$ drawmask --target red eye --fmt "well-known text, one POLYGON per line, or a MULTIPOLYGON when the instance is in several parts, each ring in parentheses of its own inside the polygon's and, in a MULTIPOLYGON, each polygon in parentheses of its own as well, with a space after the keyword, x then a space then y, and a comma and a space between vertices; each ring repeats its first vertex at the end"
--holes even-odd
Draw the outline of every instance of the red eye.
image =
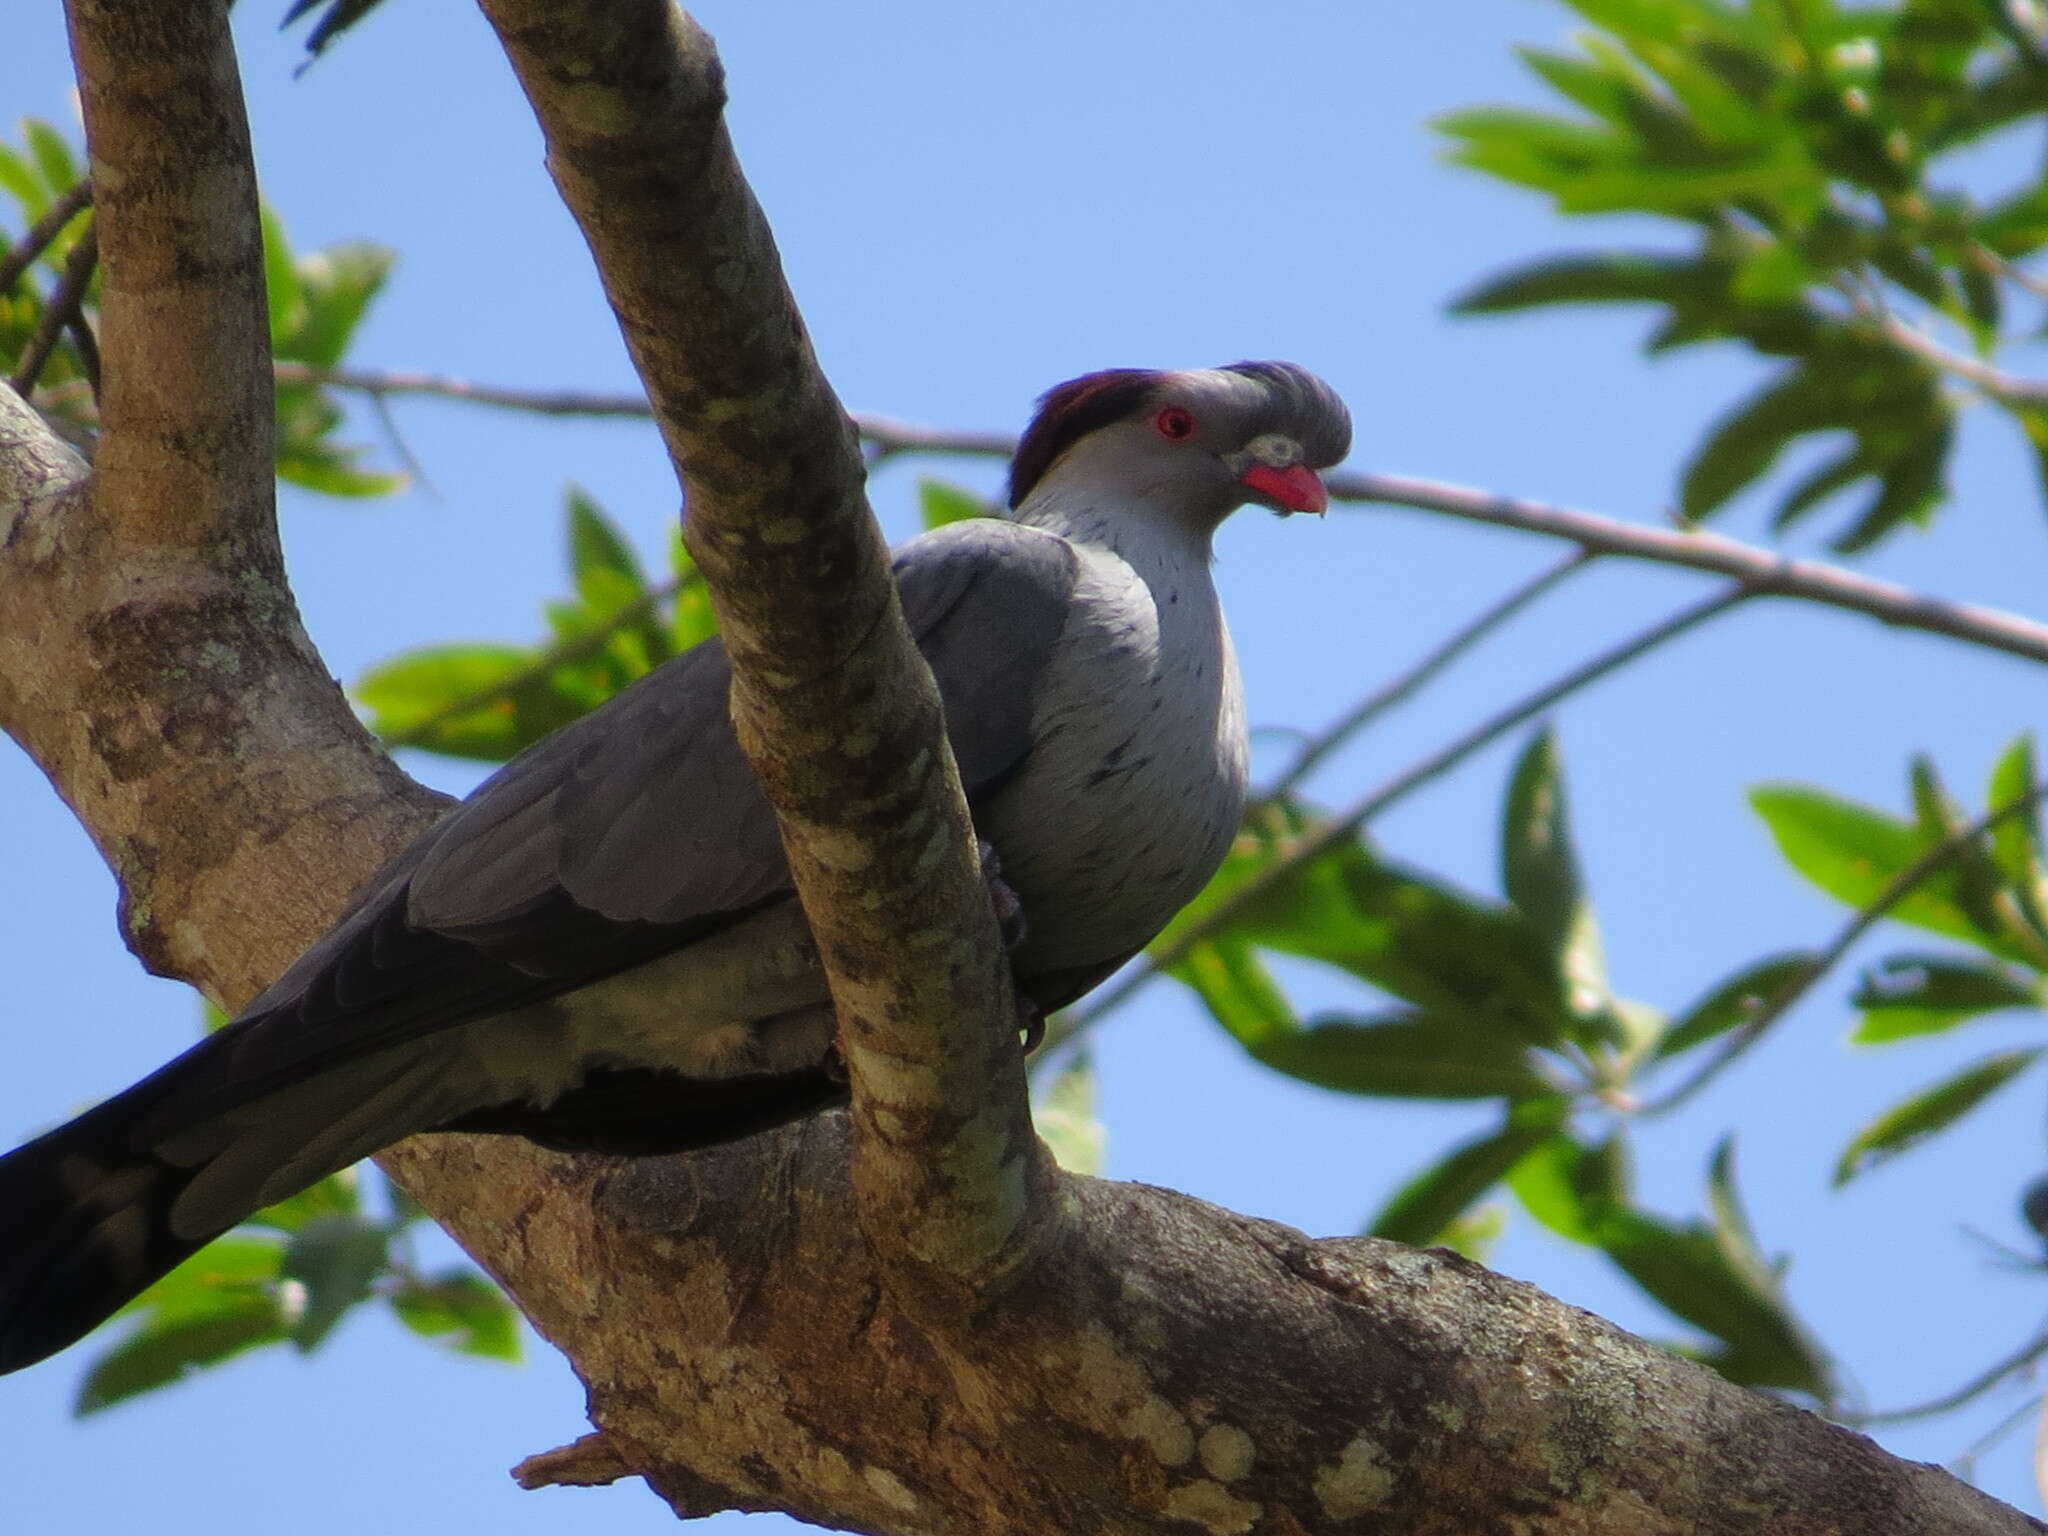
POLYGON ((1182 441, 1192 436, 1195 430, 1195 420, 1188 411, 1179 407, 1167 407, 1159 412, 1155 418, 1155 427, 1162 436, 1172 441, 1182 441))

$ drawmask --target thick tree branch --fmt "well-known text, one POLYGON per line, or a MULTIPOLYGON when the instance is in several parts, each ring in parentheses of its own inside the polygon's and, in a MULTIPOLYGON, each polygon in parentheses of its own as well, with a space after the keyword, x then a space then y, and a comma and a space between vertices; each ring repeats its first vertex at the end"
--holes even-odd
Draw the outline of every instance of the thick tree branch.
MULTIPOLYGON (((1382 1531, 1971 1533, 2041 1529, 1934 1470, 1891 1460, 1859 1437, 1745 1391, 1461 1259, 1362 1240, 1321 1243, 1157 1190, 1060 1177, 1058 1238, 971 1328, 898 1296, 900 1236, 873 1241, 874 1201, 847 1197, 877 1128, 833 1116, 702 1156, 629 1162, 558 1157, 485 1137, 416 1138, 386 1157, 576 1361, 608 1451, 585 1470, 642 1472, 680 1513, 775 1507, 824 1524, 879 1532, 1382 1531)), ((0 391, 0 719, 53 774, 125 882, 151 957, 232 1003, 247 997, 331 920, 353 883, 433 812, 434 799, 402 780, 364 738, 301 636, 275 571, 252 552, 268 534, 269 465, 232 452, 216 431, 243 391, 232 375, 218 401, 162 387, 200 371, 216 343, 199 303, 191 327, 155 326, 144 305, 110 328, 109 375, 135 370, 106 445, 124 467, 89 507, 83 469, 12 395, 0 391)), ((675 355, 643 348, 679 461, 714 531, 771 483, 796 552, 840 538, 858 503, 858 474, 798 335, 759 329, 763 244, 728 199, 667 227, 642 204, 689 191, 685 146, 633 161, 585 213, 608 271, 616 243, 701 275, 705 252, 742 255, 733 297, 679 317, 627 282, 626 326, 682 324, 675 355), (786 381, 756 388, 755 346, 786 381), (753 458, 789 440, 805 462, 753 458), (729 360, 715 332, 745 333, 729 360)), ((78 9, 79 54, 126 83, 89 101, 103 139, 125 112, 160 125, 160 194, 189 185, 207 211, 236 97, 219 7, 106 3, 78 9)), ((617 6, 640 28, 631 83, 546 26, 560 7, 492 2, 535 23, 514 36, 543 97, 594 138, 692 132, 717 139, 688 175, 725 179, 715 105, 687 115, 658 86, 688 70, 645 57, 671 40, 655 6, 617 6)), ((155 224, 169 276, 202 271, 241 281, 190 219, 155 224)), ((107 249, 150 249, 150 199, 123 201, 102 184, 107 249)), ((769 549, 801 587, 857 585, 852 570, 769 549)), ((762 693, 831 686, 809 676, 776 677, 772 654, 753 663, 762 693)), ((950 902, 984 926, 979 889, 955 868, 950 902)), ((847 618, 832 658, 865 657, 869 630, 847 618)), ((887 607, 819 593, 828 619, 835 601, 888 631, 887 607)), ((831 741, 857 787, 869 747, 831 741)), ((858 710, 837 723, 847 736, 870 728, 858 710)), ((785 621, 763 601, 762 634, 785 621)), ((222 301, 230 332, 250 317, 222 301)))
MULTIPOLYGON (((547 138, 549 171, 589 242, 686 491, 685 539, 707 584, 733 666, 732 710, 742 743, 778 812, 785 848, 834 997, 860 1138, 856 1182, 878 1250, 957 1282, 978 1282, 1016 1258, 1034 1202, 1044 1224, 1045 1159, 1032 1132, 1010 988, 935 690, 900 616, 884 543, 867 507, 856 435, 819 371, 764 219, 736 165, 722 122, 724 74, 708 37, 660 0, 568 10, 542 0, 484 0, 547 138)), ((968 1283, 960 1304, 973 1305, 983 1287, 968 1283)))
POLYGON ((124 930, 150 969, 187 978, 224 1002, 244 998, 334 915, 329 885, 359 881, 428 803, 374 750, 305 638, 283 578, 272 517, 271 412, 253 177, 223 7, 78 3, 70 17, 95 180, 110 394, 90 480, 11 391, 1 391, 14 460, 41 482, 0 518, 0 724, 28 749, 83 821, 121 883, 124 930), (275 927, 249 924, 249 901, 274 905, 275 927), (376 809, 394 836, 388 842, 360 819, 376 809), (358 830, 339 859, 335 844, 351 826, 358 830), (179 792, 164 798, 160 779, 174 774, 179 792))

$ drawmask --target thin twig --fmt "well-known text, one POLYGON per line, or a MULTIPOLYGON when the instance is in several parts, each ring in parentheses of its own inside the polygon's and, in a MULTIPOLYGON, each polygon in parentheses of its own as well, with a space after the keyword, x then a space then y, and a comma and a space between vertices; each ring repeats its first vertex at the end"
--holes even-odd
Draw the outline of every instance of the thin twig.
POLYGON ((2048 1330, 2044 1330, 2019 1348, 1963 1385, 1942 1396, 1906 1408, 1840 1416, 1841 1422, 1860 1428, 1896 1424, 1934 1417, 1953 1411, 2048 1355, 2048 1330))
POLYGON ((279 361, 272 366, 277 383, 311 384, 360 392, 375 397, 415 395, 437 397, 546 415, 651 419, 651 409, 643 395, 568 391, 539 391, 478 384, 460 377, 417 372, 315 367, 297 362, 279 361))
POLYGON ((80 307, 97 262, 98 251, 95 227, 89 224, 68 254, 60 280, 51 295, 8 383, 24 399, 30 398, 36 380, 56 346, 60 334, 80 307))
POLYGON ((1412 667, 1366 697, 1302 745, 1295 759, 1265 793, 1272 798, 1284 796, 1299 786, 1320 764, 1378 717, 1412 696, 1470 648, 1557 585, 1598 558, 1594 552, 1581 547, 1506 594, 1419 659, 1412 667))
POLYGON ((1889 314, 1874 315, 1865 310, 1864 319, 1887 343, 1977 388, 1986 396, 2007 405, 2030 408, 2048 405, 2048 381, 2016 375, 1950 349, 1920 329, 1889 314))
POLYGON ((2017 286, 2036 297, 2048 299, 2048 279, 2034 273, 1977 245, 1972 251, 1979 259, 1988 261, 1994 270, 2017 286))
POLYGON ((71 335, 81 369, 96 407, 99 401, 101 390, 101 363, 98 342, 82 303, 73 305, 66 321, 66 327, 71 335))
MULTIPOLYGON (((1588 551, 1733 577, 1759 595, 1782 596, 1858 612, 1895 627, 1919 630, 2037 661, 2048 662, 2048 625, 1997 610, 1947 601, 1821 562, 1790 559, 1707 531, 1663 529, 1436 481, 1385 474, 1341 473, 1326 477, 1334 501, 1405 506, 1570 541, 1588 551)), ((546 414, 646 418, 649 410, 640 396, 510 390, 432 374, 318 369, 280 362, 277 379, 374 393, 431 395, 546 414)), ((1004 433, 952 431, 913 425, 878 416, 857 414, 852 419, 879 456, 908 452, 1004 458, 1014 450, 1015 437, 1004 433)))
POLYGON ((390 446, 404 468, 421 490, 430 495, 438 496, 438 491, 399 427, 386 395, 376 395, 371 398, 371 407, 390 446))
POLYGON ((1715 1053, 1674 1089, 1644 1104, 1637 1112, 1642 1117, 1664 1115, 1689 1100, 1756 1044, 1763 1034, 1792 1008, 1877 924, 1934 872, 1989 831, 2039 804, 2048 794, 2048 786, 2041 786, 1995 809, 1935 844, 1898 874, 1874 900, 1857 911, 1818 955, 1782 985, 1753 1018, 1728 1035, 1715 1053))
POLYGON ((1056 1041, 1048 1037, 1047 1046, 1060 1043, 1116 1007, 1149 981, 1173 966, 1267 892, 1425 784, 1453 768, 1502 735, 1606 675, 1748 599, 1752 594, 1740 583, 1688 607, 1603 652, 1491 716, 1451 742, 1430 753, 1304 836, 1258 875, 1125 973, 1124 977, 1064 1024, 1056 1041))
POLYGON ((1859 612, 1895 627, 1922 630, 2037 661, 2048 661, 2048 626, 2010 613, 1943 600, 1818 561, 1791 559, 1701 529, 1665 530, 1439 482, 1382 474, 1335 474, 1326 478, 1333 499, 1406 506, 1493 525, 1568 539, 1590 550, 1735 577, 1756 595, 1789 597, 1859 612))
POLYGON ((34 222, 21 238, 0 255, 0 296, 10 293, 16 283, 56 238, 66 224, 93 201, 90 182, 81 181, 58 196, 41 217, 34 222))
POLYGON ((621 629, 654 611, 661 603, 700 579, 695 572, 660 583, 614 613, 596 628, 557 643, 525 668, 507 678, 445 704, 408 728, 382 736, 381 740, 388 749, 421 745, 442 725, 486 707, 543 678, 556 669, 597 652, 621 629))

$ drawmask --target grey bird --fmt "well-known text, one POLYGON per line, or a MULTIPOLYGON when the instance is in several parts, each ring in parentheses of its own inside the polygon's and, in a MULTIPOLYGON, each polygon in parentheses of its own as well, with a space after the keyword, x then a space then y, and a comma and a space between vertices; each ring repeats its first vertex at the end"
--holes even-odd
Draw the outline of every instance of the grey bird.
MULTIPOLYGON (((695 647, 509 763, 371 880, 344 917, 231 1023, 132 1088, 0 1159, 0 1372, 23 1367, 69 1345, 196 1249, 266 1206, 412 1133, 437 1130, 519 1134, 552 1148, 643 1156, 723 1143, 844 1101, 830 1005, 769 807, 740 752, 727 717, 728 661, 716 640, 695 647)), ((1212 532, 1239 505, 1321 513, 1328 499, 1316 472, 1345 456, 1351 433, 1346 409, 1327 384, 1293 364, 1264 362, 1185 372, 1110 370, 1050 390, 1014 455, 1009 520, 973 519, 931 531, 898 549, 893 566, 908 624, 935 676, 976 829, 1024 916, 1011 964, 1020 997, 1040 1011, 1065 1006, 1136 954, 1211 877, 1238 828, 1245 797, 1247 750, 1239 674, 1210 574, 1212 532)))

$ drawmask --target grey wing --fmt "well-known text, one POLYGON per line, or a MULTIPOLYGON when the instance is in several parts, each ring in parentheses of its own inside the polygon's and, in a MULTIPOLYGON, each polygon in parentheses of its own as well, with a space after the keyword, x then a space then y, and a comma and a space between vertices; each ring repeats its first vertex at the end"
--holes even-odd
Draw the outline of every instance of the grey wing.
MULTIPOLYGON (((727 714, 729 663, 715 640, 657 669, 593 712, 514 759, 385 869, 348 915, 243 1013, 215 1105, 254 1097, 307 1071, 570 990, 675 950, 791 893, 774 817, 736 743, 727 714)), ((902 546, 893 562, 905 613, 945 701, 949 735, 970 800, 998 788, 1028 756, 1037 687, 1069 612, 1077 561, 1064 540, 1037 530, 991 520, 955 523, 902 546)))

